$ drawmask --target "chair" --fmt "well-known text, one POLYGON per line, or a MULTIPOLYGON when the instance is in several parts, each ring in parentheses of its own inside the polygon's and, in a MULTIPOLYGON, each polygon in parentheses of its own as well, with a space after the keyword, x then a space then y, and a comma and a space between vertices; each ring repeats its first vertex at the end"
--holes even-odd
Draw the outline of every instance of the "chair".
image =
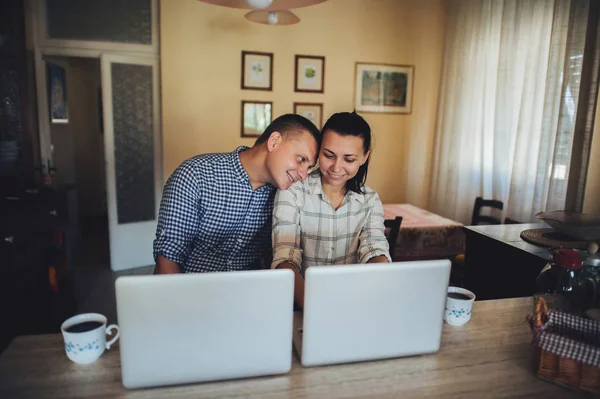
POLYGON ((384 220, 384 226, 389 229, 386 236, 389 246, 390 257, 393 259, 398 236, 399 234, 401 224, 403 219, 400 215, 391 220, 384 220))
POLYGON ((481 215, 480 213, 482 207, 489 207, 501 210, 503 210, 503 202, 498 200, 486 200, 481 197, 477 197, 475 201, 472 217, 471 225, 486 224, 501 224, 501 219, 493 216, 481 215))
POLYGON ((504 220, 504 224, 521 224, 522 222, 516 220, 509 217, 506 217, 504 220))
MULTIPOLYGON (((501 210, 503 210, 503 202, 498 200, 486 200, 481 197, 477 197, 474 204, 471 225, 487 224, 496 225, 502 224, 501 219, 493 216, 481 215, 481 208, 485 207, 489 207, 501 210)), ((466 273, 465 254, 458 254, 452 259, 451 284, 458 285, 456 286, 464 287, 466 273)))

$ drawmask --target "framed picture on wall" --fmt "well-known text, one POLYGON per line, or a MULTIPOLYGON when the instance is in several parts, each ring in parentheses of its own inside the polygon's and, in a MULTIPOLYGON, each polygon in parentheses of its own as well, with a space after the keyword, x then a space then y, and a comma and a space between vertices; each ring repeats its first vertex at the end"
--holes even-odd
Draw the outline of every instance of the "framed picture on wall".
POLYGON ((259 137, 271 122, 272 120, 272 102, 258 101, 243 101, 241 103, 241 137, 259 137))
POLYGON ((242 51, 242 64, 241 85, 241 89, 254 90, 261 90, 272 91, 273 53, 242 51))
POLYGON ((414 66, 406 65, 373 64, 367 63, 356 63, 355 84, 355 109, 359 112, 390 113, 403 113, 410 114, 412 111, 412 100, 414 73, 414 66))
POLYGON ((293 107, 294 113, 305 117, 315 124, 318 129, 322 129, 322 125, 323 103, 306 103, 294 102, 293 107))
POLYGON ((319 56, 297 55, 295 57, 295 84, 294 88, 296 92, 301 92, 324 93, 325 62, 325 57, 319 56))
POLYGON ((56 64, 48 62, 47 67, 48 100, 51 123, 68 123, 67 93, 66 84, 66 73, 64 68, 56 64))

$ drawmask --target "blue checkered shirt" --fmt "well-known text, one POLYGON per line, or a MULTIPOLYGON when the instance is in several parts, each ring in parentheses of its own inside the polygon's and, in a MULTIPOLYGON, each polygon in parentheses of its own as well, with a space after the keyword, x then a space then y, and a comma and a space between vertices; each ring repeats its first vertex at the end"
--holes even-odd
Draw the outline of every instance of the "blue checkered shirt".
POLYGON ((273 203, 276 189, 269 184, 253 191, 248 175, 241 165, 239 153, 249 147, 238 147, 234 152, 199 155, 183 162, 170 177, 164 187, 154 245, 154 258, 160 255, 180 265, 186 273, 245 270, 257 268, 263 255, 270 250, 271 227, 273 203))

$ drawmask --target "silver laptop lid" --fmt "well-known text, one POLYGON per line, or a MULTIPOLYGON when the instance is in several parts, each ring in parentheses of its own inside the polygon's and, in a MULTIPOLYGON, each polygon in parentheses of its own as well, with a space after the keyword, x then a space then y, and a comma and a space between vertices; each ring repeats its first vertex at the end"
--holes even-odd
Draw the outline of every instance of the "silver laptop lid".
POLYGON ((331 364, 414 355, 436 352, 440 347, 443 316, 451 264, 448 260, 436 260, 380 264, 310 267, 306 272, 301 361, 304 366, 331 364))
POLYGON ((291 369, 294 275, 290 270, 262 270, 219 273, 119 277, 116 282, 117 311, 120 330, 120 349, 123 385, 128 388, 146 387, 285 373, 291 369))

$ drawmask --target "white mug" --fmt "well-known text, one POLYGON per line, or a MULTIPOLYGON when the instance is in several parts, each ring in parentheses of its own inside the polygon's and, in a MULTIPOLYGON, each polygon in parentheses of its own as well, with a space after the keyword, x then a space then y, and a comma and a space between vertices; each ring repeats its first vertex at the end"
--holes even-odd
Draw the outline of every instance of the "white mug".
POLYGON ((119 329, 117 325, 112 324, 107 327, 107 320, 105 316, 95 313, 87 313, 74 316, 66 320, 61 326, 61 330, 64 338, 65 350, 68 358, 74 362, 80 364, 88 364, 94 362, 104 353, 105 349, 110 349, 111 345, 119 338, 119 329), (76 331, 78 326, 84 323, 96 323, 98 327, 84 331, 79 332, 73 331, 73 326, 76 331), (106 334, 112 335, 111 330, 116 330, 116 333, 110 341, 106 343, 106 334))
POLYGON ((474 301, 476 297, 474 293, 464 288, 449 286, 448 289, 448 294, 454 293, 463 295, 467 298, 463 299, 452 298, 448 295, 446 302, 446 306, 444 316, 444 320, 449 324, 453 326, 461 326, 465 324, 470 320, 474 301))

